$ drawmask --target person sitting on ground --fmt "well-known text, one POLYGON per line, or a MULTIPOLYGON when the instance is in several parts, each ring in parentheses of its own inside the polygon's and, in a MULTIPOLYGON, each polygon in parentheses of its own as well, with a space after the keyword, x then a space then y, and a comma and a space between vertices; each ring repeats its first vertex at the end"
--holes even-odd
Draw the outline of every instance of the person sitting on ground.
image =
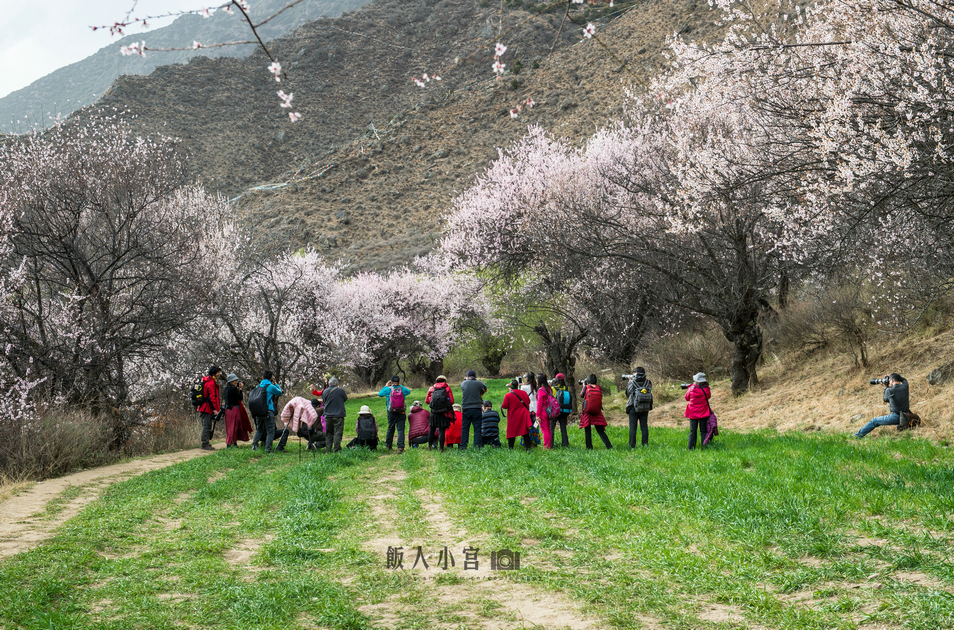
POLYGON ((484 446, 501 447, 501 443, 499 439, 499 429, 500 417, 497 411, 493 410, 491 401, 485 400, 482 404, 481 433, 482 443, 484 446))
POLYGON ((455 404, 452 406, 454 414, 454 419, 451 424, 446 433, 445 446, 448 448, 452 448, 456 445, 460 448, 462 433, 461 431, 463 422, 462 409, 460 404, 455 404))
POLYGON ((606 433, 607 422, 602 412, 602 391, 599 385, 595 374, 590 374, 580 394, 580 398, 583 402, 583 409, 580 416, 580 426, 585 430, 585 447, 589 450, 593 449, 591 433, 591 427, 595 429, 607 449, 611 449, 612 445, 606 433))
POLYGON ((324 416, 326 424, 326 452, 340 452, 346 411, 345 404, 347 400, 347 395, 344 389, 340 387, 337 377, 331 377, 328 381, 328 386, 323 390, 321 398, 324 405, 324 416))
POLYGON ((401 384, 399 375, 395 374, 379 392, 377 396, 386 398, 387 419, 388 423, 385 441, 386 450, 391 451, 395 430, 397 430, 398 454, 402 453, 404 449, 406 416, 407 412, 406 397, 410 395, 410 390, 401 384))
POLYGON ((430 439, 430 429, 429 422, 430 412, 426 409, 424 409, 420 401, 414 401, 411 407, 408 417, 408 442, 411 448, 416 448, 422 444, 428 444, 430 439))
POLYGON ((446 432, 453 422, 455 418, 453 407, 454 401, 453 394, 445 376, 437 376, 436 383, 429 389, 424 402, 430 406, 430 423, 431 431, 430 436, 431 448, 434 448, 435 437, 441 453, 443 452, 446 439, 446 432))
POLYGON ((289 435, 298 435, 302 424, 306 425, 309 442, 313 441, 310 435, 316 426, 320 430, 319 416, 317 411, 318 401, 296 396, 285 405, 281 413, 280 418, 284 426, 282 433, 276 448, 276 452, 284 452, 286 443, 289 435))
POLYGON ((876 417, 871 420, 853 436, 857 438, 862 438, 879 426, 897 426, 901 424, 901 412, 910 413, 909 398, 909 389, 908 382, 899 373, 893 373, 887 377, 888 383, 883 392, 883 401, 889 404, 889 414, 884 416, 876 417))
MULTIPOLYGON (((507 425, 506 435, 509 449, 513 450, 516 439, 522 437, 528 436, 532 421, 530 414, 530 398, 528 393, 521 388, 517 380, 512 380, 508 385, 509 391, 504 398, 501 407, 506 413, 507 425)), ((531 447, 531 440, 527 437, 524 441, 525 450, 529 451, 531 447)))
POLYGON ((237 441, 247 442, 252 428, 248 413, 243 404, 243 393, 244 383, 239 381, 239 377, 233 373, 228 375, 225 393, 225 404, 226 448, 237 447, 237 441))
POLYGON ((379 440, 378 435, 378 428, 376 420, 370 408, 366 404, 360 408, 355 426, 356 438, 348 444, 348 448, 352 448, 365 447, 371 450, 376 450, 379 440))

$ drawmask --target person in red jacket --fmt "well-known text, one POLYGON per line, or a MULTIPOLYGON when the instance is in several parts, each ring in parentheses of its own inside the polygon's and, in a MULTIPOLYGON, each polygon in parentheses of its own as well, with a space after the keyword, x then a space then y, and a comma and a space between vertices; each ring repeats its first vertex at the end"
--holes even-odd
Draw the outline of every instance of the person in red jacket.
POLYGON ((688 401, 684 416, 690 420, 690 431, 688 441, 688 449, 693 450, 696 444, 698 431, 704 438, 708 420, 711 413, 708 401, 711 396, 711 391, 705 374, 701 372, 693 376, 693 382, 687 389, 684 400, 688 401))
POLYGON ((208 375, 203 378, 203 389, 204 403, 197 408, 202 420, 201 449, 206 450, 215 450, 210 443, 212 436, 213 422, 215 417, 220 411, 221 407, 218 381, 222 376, 222 371, 217 365, 212 365, 208 371, 208 375))
MULTIPOLYGON (((520 388, 519 382, 512 380, 508 385, 510 392, 506 394, 500 408, 506 412, 507 427, 506 434, 509 449, 513 450, 516 438, 527 436, 532 422, 530 414, 530 399, 528 394, 520 388)), ((528 436, 524 441, 525 448, 528 452, 531 447, 531 442, 528 436)))
POLYGON ((460 445, 462 437, 462 423, 463 421, 462 408, 460 404, 453 404, 454 416, 454 420, 451 424, 446 433, 445 446, 449 448, 455 445, 460 445))
POLYGON ((435 436, 437 437, 440 451, 444 450, 447 429, 451 426, 455 418, 453 408, 454 401, 453 394, 445 376, 437 376, 436 383, 429 389, 424 402, 430 406, 430 432, 431 448, 433 448, 435 436))
POLYGON ((583 409, 580 416, 580 426, 585 430, 585 443, 586 449, 592 450, 593 446, 591 434, 591 427, 595 429, 607 449, 611 449, 612 445, 606 433, 607 422, 602 412, 602 391, 599 385, 595 374, 590 374, 580 394, 580 398, 583 402, 583 409))

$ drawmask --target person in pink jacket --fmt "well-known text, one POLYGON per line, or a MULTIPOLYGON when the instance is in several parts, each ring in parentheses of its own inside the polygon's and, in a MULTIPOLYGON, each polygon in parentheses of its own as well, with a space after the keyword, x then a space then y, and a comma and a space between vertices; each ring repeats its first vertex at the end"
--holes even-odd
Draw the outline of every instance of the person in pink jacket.
MULTIPOLYGON (((548 382, 546 374, 541 373, 535 376, 537 388, 536 396, 537 400, 536 410, 536 417, 539 422, 542 434, 544 447, 548 450, 552 448, 551 416, 548 412, 548 406, 553 406, 559 409, 559 404, 556 400, 553 391, 548 382)), ((553 419, 559 415, 555 414, 553 419)))
POLYGON ((693 383, 687 388, 685 399, 688 403, 684 415, 690 422, 690 431, 688 441, 688 450, 694 449, 697 441, 697 432, 701 433, 704 439, 708 420, 711 413, 708 401, 711 396, 711 391, 705 374, 701 372, 693 375, 693 383))
POLYGON ((285 426, 275 452, 284 452, 284 448, 290 433, 296 435, 300 427, 303 422, 309 429, 309 433, 314 425, 319 419, 316 407, 318 403, 317 399, 313 401, 296 395, 284 407, 281 413, 281 419, 285 426))

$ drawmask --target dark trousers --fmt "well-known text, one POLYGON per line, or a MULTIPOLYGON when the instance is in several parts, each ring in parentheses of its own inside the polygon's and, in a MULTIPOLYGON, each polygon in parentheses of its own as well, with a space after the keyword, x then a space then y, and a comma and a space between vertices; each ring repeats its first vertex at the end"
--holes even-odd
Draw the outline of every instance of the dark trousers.
POLYGON ((628 410, 629 420, 629 446, 631 449, 636 447, 636 440, 637 424, 641 434, 641 444, 645 447, 648 443, 648 411, 638 412, 631 408, 628 410))
POLYGON ((507 437, 508 442, 508 446, 509 450, 513 450, 517 439, 521 437, 525 438, 524 443, 525 450, 529 451, 531 448, 531 441, 528 435, 513 437, 507 437))
POLYGON ((267 452, 271 452, 275 431, 274 411, 269 410, 268 415, 255 417, 256 431, 253 440, 253 447, 261 443, 267 452))
POLYGON ((704 418, 693 418, 689 419, 690 425, 690 429, 688 441, 688 449, 691 450, 695 448, 697 440, 697 430, 701 439, 705 439, 705 433, 707 429, 708 416, 704 418))
POLYGON ((435 441, 437 441, 439 445, 439 449, 443 451, 445 447, 446 429, 443 428, 431 427, 429 433, 429 443, 431 448, 434 448, 435 441))
POLYGON ((406 415, 404 412, 395 412, 389 411, 387 415, 388 421, 388 426, 385 441, 386 448, 390 450, 392 446, 395 429, 397 430, 397 445, 400 450, 404 448, 405 435, 406 415))
POLYGON ((202 412, 204 413, 200 413, 202 422, 201 442, 201 446, 204 447, 210 446, 210 441, 212 437, 212 431, 214 416, 215 415, 202 412))
POLYGON ((424 436, 419 436, 409 440, 409 444, 416 448, 418 445, 429 444, 430 442, 430 435, 422 435, 424 436))
POLYGON ((491 435, 482 434, 481 437, 482 444, 483 446, 494 447, 498 448, 501 447, 501 443, 499 439, 499 433, 491 435))
POLYGON ((287 442, 290 432, 290 428, 287 426, 280 431, 278 429, 276 425, 274 430, 276 434, 280 434, 278 443, 276 447, 276 451, 284 451, 285 446, 287 442))
POLYGON ((596 425, 592 427, 587 425, 584 429, 585 435, 585 445, 586 449, 593 449, 591 430, 591 428, 594 428, 607 449, 611 449, 612 446, 605 430, 605 427, 601 425, 596 425))
POLYGON ((326 452, 328 453, 341 451, 341 443, 343 435, 344 421, 344 417, 330 417, 326 416, 326 452))
POLYGON ((473 426, 474 432, 474 448, 481 448, 483 444, 481 432, 482 422, 482 408, 469 408, 462 410, 462 417, 460 449, 466 449, 468 444, 469 439, 470 427, 473 426))
MULTIPOLYGON (((560 425, 562 439, 561 446, 564 447, 569 447, 569 443, 567 429, 567 424, 569 413, 561 413, 561 414, 550 419, 550 428, 551 436, 555 436, 555 429, 558 422, 560 425)), ((553 446, 556 446, 555 440, 553 440, 553 446)))

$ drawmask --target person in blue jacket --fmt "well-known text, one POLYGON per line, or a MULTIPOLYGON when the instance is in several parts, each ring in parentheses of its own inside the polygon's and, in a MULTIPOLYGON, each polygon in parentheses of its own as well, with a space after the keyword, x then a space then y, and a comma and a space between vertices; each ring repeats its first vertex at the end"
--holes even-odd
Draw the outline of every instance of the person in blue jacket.
POLYGON ((401 384, 399 375, 394 375, 380 391, 377 396, 386 398, 388 426, 386 434, 385 444, 388 451, 392 450, 393 438, 397 428, 398 453, 404 453, 405 431, 408 404, 406 399, 410 394, 410 390, 401 384))
POLYGON ((273 375, 271 371, 267 370, 263 373, 263 376, 259 386, 265 388, 268 404, 268 416, 255 417, 256 425, 256 431, 253 439, 252 450, 257 450, 259 443, 263 444, 267 453, 272 452, 272 445, 276 431, 275 420, 275 404, 277 400, 283 393, 282 389, 271 381, 273 375))

